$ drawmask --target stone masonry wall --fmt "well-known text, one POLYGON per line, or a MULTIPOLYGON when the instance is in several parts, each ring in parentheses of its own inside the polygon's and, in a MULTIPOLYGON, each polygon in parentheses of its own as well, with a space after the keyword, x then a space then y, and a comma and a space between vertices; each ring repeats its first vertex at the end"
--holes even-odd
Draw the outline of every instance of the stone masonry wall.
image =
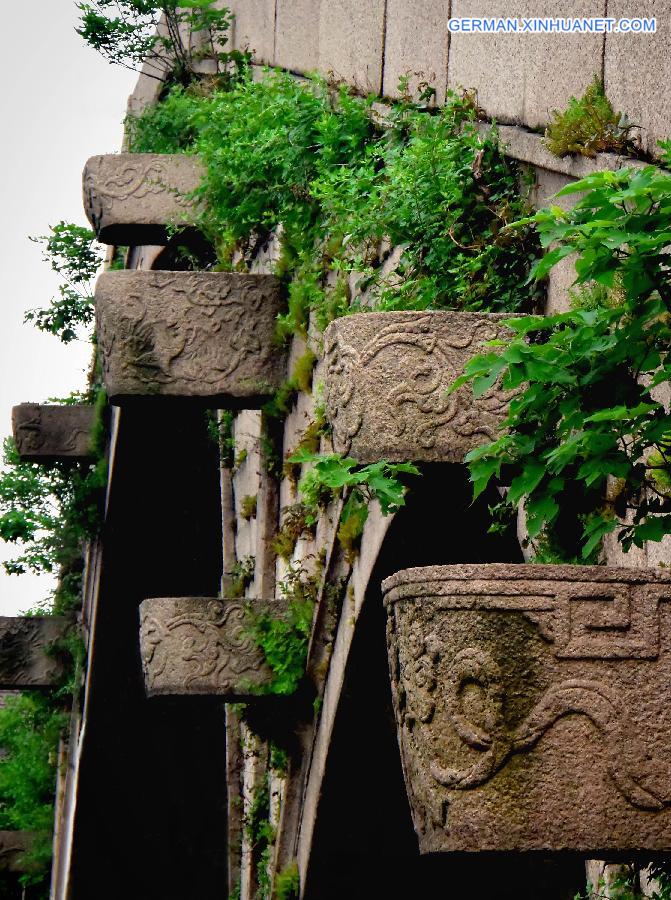
POLYGON ((671 135, 671 98, 663 88, 671 72, 671 31, 666 0, 568 0, 559 6, 550 0, 487 0, 396 0, 340 0, 336 3, 314 0, 220 0, 237 15, 233 38, 235 47, 254 49, 256 61, 302 74, 316 70, 354 84, 357 88, 394 97, 400 75, 411 74, 411 86, 425 80, 436 89, 436 103, 443 103, 447 89, 477 88, 479 102, 490 118, 535 129, 545 125, 553 108, 563 109, 572 95, 581 95, 595 74, 604 80, 609 99, 641 129, 644 150, 654 153, 657 141, 671 135), (499 17, 658 17, 656 35, 602 34, 498 34, 449 34, 448 18, 482 16, 499 17))

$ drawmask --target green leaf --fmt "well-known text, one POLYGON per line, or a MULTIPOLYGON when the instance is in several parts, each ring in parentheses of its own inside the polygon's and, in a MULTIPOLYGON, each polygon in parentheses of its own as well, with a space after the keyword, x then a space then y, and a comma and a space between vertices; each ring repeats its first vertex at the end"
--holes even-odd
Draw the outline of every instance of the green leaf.
POLYGON ((546 473, 546 467, 542 462, 532 459, 525 464, 523 472, 512 481, 508 493, 507 498, 511 504, 517 504, 524 497, 532 493, 539 485, 546 473))
POLYGON ((587 539, 584 544, 581 553, 583 559, 587 559, 591 557, 592 553, 599 547, 604 537, 617 528, 619 524, 617 520, 598 515, 594 515, 585 527, 584 531, 584 535, 587 539))

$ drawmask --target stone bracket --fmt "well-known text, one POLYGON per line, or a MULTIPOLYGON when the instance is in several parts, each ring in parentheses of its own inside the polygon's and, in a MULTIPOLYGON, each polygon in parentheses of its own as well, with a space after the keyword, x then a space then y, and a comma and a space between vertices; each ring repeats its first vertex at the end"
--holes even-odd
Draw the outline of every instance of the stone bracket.
POLYGON ((215 695, 227 702, 242 702, 257 698, 272 681, 273 675, 252 636, 250 615, 266 612, 279 616, 286 610, 286 604, 279 600, 229 599, 189 597, 185 598, 152 598, 144 600, 140 607, 140 645, 147 695, 215 695))
POLYGON ((185 398, 214 407, 252 408, 261 405, 281 385, 285 372, 285 357, 274 341, 276 320, 281 308, 281 284, 275 276, 217 273, 119 271, 104 273, 98 280, 95 293, 98 343, 102 361, 104 382, 111 401, 118 404, 134 399, 185 398))
POLYGON ((12 409, 13 436, 21 461, 46 463, 55 462, 91 462, 94 456, 91 445, 91 436, 95 415, 94 407, 85 405, 47 405, 23 403, 12 409))
POLYGON ((55 642, 63 638, 72 621, 66 617, 46 616, 27 616, 25 617, 0 617, 0 690, 48 690, 57 685, 64 674, 62 662, 58 658, 48 652, 55 642))
POLYGON ((587 566, 494 564, 440 566, 403 570, 382 582, 388 616, 389 666, 406 783, 421 852, 568 850, 586 853, 650 851, 666 852, 671 849, 671 657, 668 650, 671 637, 671 575, 665 570, 587 566))
POLYGON ((195 225, 196 209, 191 196, 198 187, 203 177, 203 168, 197 157, 184 154, 143 154, 121 153, 95 156, 87 161, 83 174, 83 198, 86 215, 102 243, 127 246, 167 244, 169 237, 169 225, 183 228, 195 225))
POLYGON ((448 389, 471 357, 481 351, 484 343, 511 333, 501 322, 511 316, 495 314, 402 311, 361 313, 337 319, 325 331, 325 394, 327 417, 333 428, 333 444, 337 452, 353 456, 362 464, 380 461, 462 462, 466 453, 481 444, 494 439, 506 414, 509 395, 495 386, 481 398, 474 399, 469 385, 448 396, 448 389))

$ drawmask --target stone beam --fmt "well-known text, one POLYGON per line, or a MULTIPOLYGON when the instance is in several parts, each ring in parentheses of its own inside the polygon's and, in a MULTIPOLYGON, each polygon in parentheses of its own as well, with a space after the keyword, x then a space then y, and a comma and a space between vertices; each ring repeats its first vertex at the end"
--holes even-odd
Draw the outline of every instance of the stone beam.
POLYGON ((590 854, 671 850, 671 599, 671 574, 663 570, 590 566, 489 564, 439 566, 402 570, 382 582, 388 616, 389 667, 406 785, 421 853, 467 851, 574 851, 590 854))
POLYGON ((68 618, 52 616, 28 616, 26 617, 0 617, 0 690, 47 690, 56 685, 63 674, 62 664, 58 658, 48 653, 51 646, 57 641, 62 638, 71 622, 68 618))
POLYGON ((94 419, 94 407, 85 405, 47 405, 23 403, 14 407, 12 413, 13 436, 20 458, 28 462, 86 462, 92 460, 91 435, 94 419))
POLYGON ((197 157, 181 154, 143 154, 122 153, 94 156, 87 161, 83 175, 83 196, 85 212, 100 242, 127 246, 164 244, 168 242, 168 225, 194 227, 196 211, 191 195, 201 183, 203 172, 202 165, 197 157))
POLYGON ((122 271, 103 273, 95 287, 98 345, 102 359, 104 383, 111 401, 120 404, 133 398, 187 398, 201 401, 210 406, 248 408, 262 405, 281 384, 285 373, 284 355, 274 341, 276 318, 281 309, 282 292, 279 280, 275 276, 216 273, 122 271))
POLYGON ((333 443, 335 451, 352 456, 364 464, 381 460, 429 462, 462 462, 467 451, 494 438, 507 410, 509 396, 495 387, 475 401, 468 385, 448 397, 447 390, 470 358, 481 350, 483 343, 510 333, 501 323, 510 316, 478 313, 402 311, 357 314, 334 320, 325 333, 325 390, 327 417, 333 428, 333 443))
POLYGON ((140 644, 147 696, 170 695, 215 695, 229 702, 240 702, 256 698, 271 683, 273 676, 251 634, 251 616, 268 612, 278 616, 286 610, 286 604, 279 600, 187 598, 152 598, 144 600, 140 607, 140 644))

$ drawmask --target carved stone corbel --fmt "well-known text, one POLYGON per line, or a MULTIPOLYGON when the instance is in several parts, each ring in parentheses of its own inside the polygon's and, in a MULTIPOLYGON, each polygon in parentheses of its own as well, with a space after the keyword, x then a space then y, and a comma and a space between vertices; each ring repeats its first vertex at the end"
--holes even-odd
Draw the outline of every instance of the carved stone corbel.
POLYGON ((333 445, 337 452, 352 456, 362 463, 372 463, 384 459, 392 461, 461 462, 468 451, 494 438, 506 413, 510 395, 495 386, 476 401, 469 385, 448 396, 448 388, 461 373, 466 362, 482 349, 483 343, 512 333, 502 323, 509 315, 450 312, 420 312, 403 311, 361 313, 337 319, 329 325, 324 337, 326 413, 333 430, 333 445))
POLYGON ((219 273, 121 271, 104 273, 98 280, 95 293, 98 346, 102 362, 104 383, 111 402, 119 404, 132 399, 183 398, 198 400, 212 407, 254 408, 262 405, 280 385, 285 375, 285 356, 275 343, 276 318, 281 310, 282 295, 280 282, 275 276, 219 273))
POLYGON ((91 443, 91 435, 95 415, 93 406, 81 405, 50 405, 23 403, 12 409, 12 423, 14 440, 21 460, 28 462, 90 462, 93 458, 91 443))
POLYGON ((197 157, 184 154, 143 154, 121 153, 95 156, 87 161, 83 174, 83 199, 85 212, 101 243, 127 246, 167 244, 170 225, 182 228, 195 225, 196 208, 192 196, 203 178, 203 166, 197 157))
POLYGON ((49 652, 55 643, 64 636, 71 622, 68 618, 53 616, 28 616, 24 617, 0 617, 0 690, 47 690, 57 685, 64 673, 62 662, 58 657, 49 652))
POLYGON ((493 564, 427 567, 400 571, 385 581, 390 672, 405 779, 421 852, 571 850, 596 856, 603 852, 667 851, 671 849, 671 604, 671 574, 662 570, 575 566, 493 564))
POLYGON ((250 614, 270 613, 281 616, 287 605, 281 600, 227 599, 188 597, 184 598, 152 598, 144 600, 140 607, 140 645, 147 696, 170 695, 215 695, 227 702, 241 702, 256 698, 270 685, 274 677, 252 635, 250 614))

